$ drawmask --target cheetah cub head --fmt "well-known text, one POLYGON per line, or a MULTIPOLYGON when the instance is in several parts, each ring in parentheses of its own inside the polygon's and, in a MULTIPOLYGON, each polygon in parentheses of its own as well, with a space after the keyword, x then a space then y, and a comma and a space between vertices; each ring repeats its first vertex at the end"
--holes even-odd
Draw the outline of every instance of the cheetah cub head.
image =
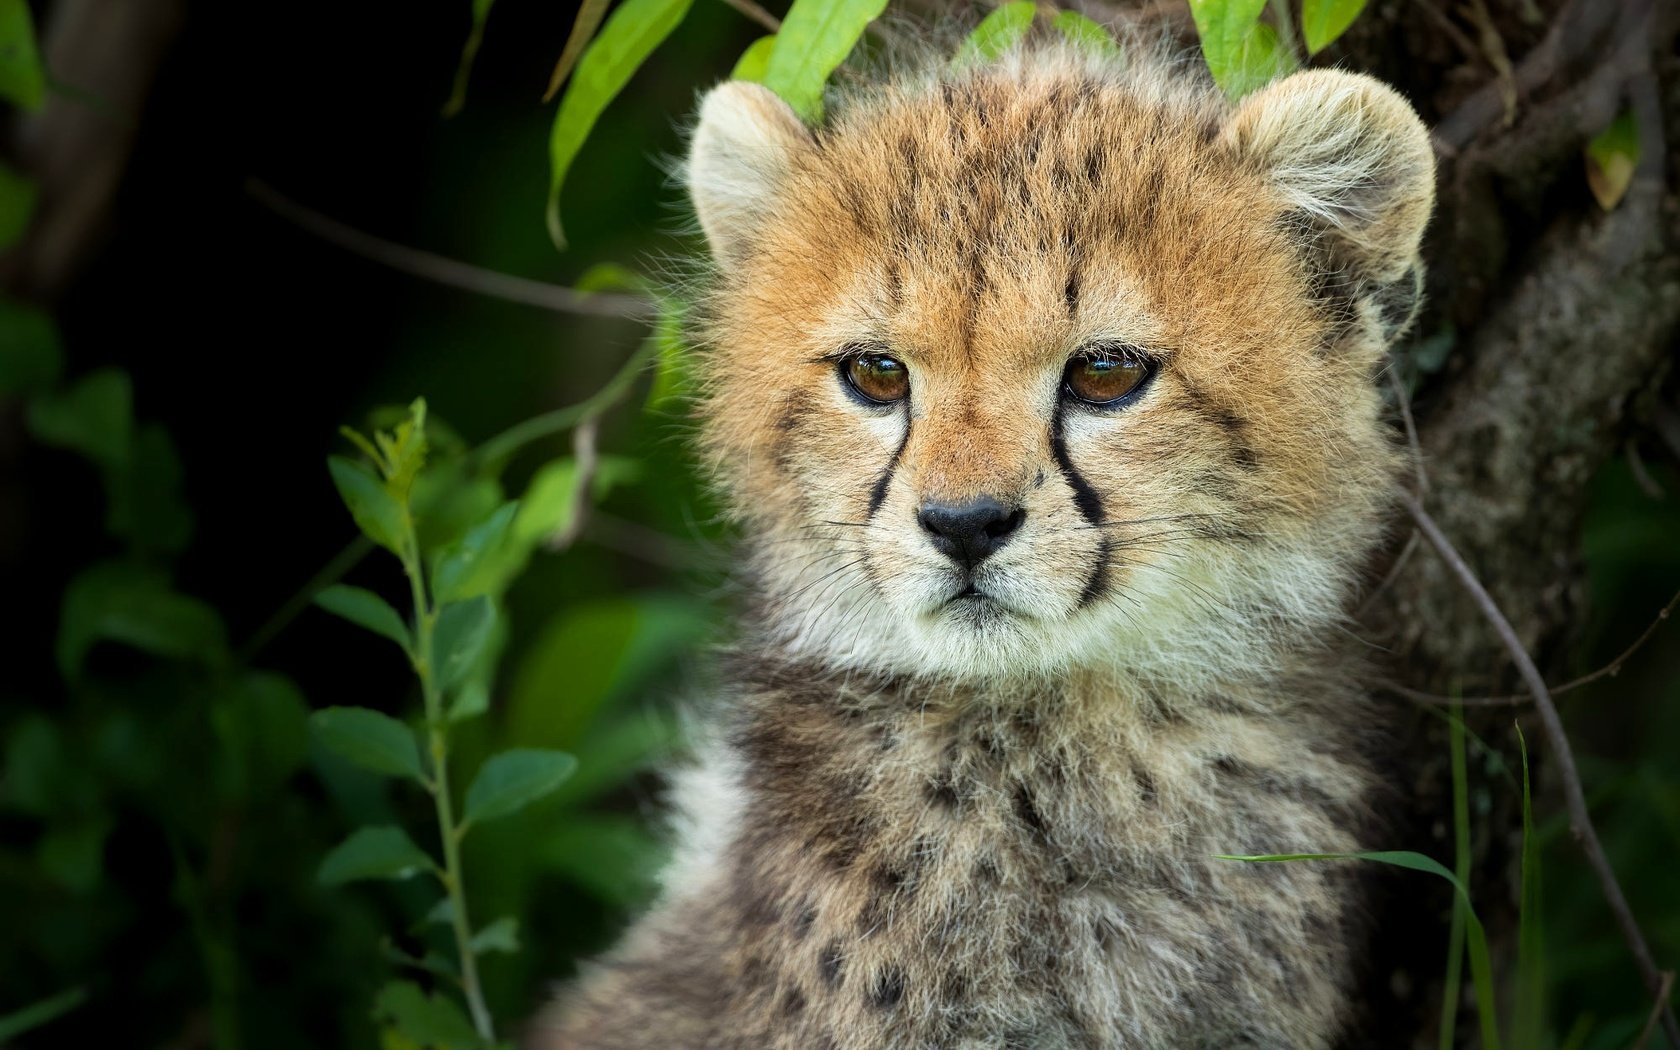
POLYGON ((1379 536, 1398 462, 1382 413, 1378 381, 1387 343, 1410 321, 1420 287, 1419 242, 1433 202, 1433 162, 1426 131, 1404 99, 1371 78, 1332 71, 1300 72, 1231 105, 1188 73, 1140 64, 1122 72, 1051 52, 892 84, 841 101, 823 127, 806 127, 772 92, 751 83, 726 82, 705 97, 685 174, 716 268, 703 310, 704 444, 747 539, 764 641, 831 666, 962 679, 1025 678, 1099 669, 1179 681, 1261 668, 1289 645, 1319 637, 1344 608, 1351 575, 1379 536))

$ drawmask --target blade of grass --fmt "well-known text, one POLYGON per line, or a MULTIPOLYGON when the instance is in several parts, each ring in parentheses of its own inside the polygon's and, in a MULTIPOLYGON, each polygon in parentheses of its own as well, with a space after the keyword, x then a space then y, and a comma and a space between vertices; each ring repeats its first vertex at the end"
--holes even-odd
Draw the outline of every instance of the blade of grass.
MULTIPOLYGON (((1469 879, 1471 865, 1465 736, 1466 732, 1460 707, 1456 703, 1446 712, 1449 729, 1449 748, 1452 785, 1455 873, 1461 884, 1469 879)), ((1455 895, 1452 911, 1442 999, 1438 1046, 1442 1050, 1451 1050, 1456 1044, 1456 1023, 1460 1005, 1463 961, 1466 935, 1466 902, 1455 895)))
POLYGON ((1485 931, 1471 904, 1466 885, 1457 875, 1433 859, 1412 851, 1372 851, 1368 852, 1252 855, 1216 855, 1216 859, 1255 863, 1310 861, 1371 861, 1433 874, 1450 882, 1463 903, 1467 944, 1473 981, 1479 1003, 1488 1003, 1490 1008, 1481 1010, 1482 1050, 1499 1050, 1501 1043, 1498 1032, 1497 1017, 1491 1007, 1494 1002, 1494 984, 1485 931))
POLYGON ((1545 975, 1538 837, 1534 830, 1529 765, 1525 739, 1520 726, 1516 726, 1522 769, 1522 836, 1518 939, 1514 1003, 1512 1019, 1512 1036, 1516 1046, 1540 1045, 1544 1023, 1544 1001, 1545 975))

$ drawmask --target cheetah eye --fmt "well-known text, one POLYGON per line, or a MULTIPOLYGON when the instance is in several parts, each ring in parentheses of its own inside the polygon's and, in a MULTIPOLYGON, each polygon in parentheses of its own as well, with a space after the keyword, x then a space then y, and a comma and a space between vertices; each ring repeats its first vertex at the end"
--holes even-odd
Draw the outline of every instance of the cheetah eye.
POLYGON ((1101 408, 1118 408, 1141 389, 1156 370, 1153 362, 1131 347, 1117 346, 1083 351, 1070 360, 1064 373, 1064 387, 1068 395, 1085 404, 1101 408))
POLYGON ((866 402, 877 405, 890 405, 902 400, 909 394, 909 378, 907 369, 903 362, 887 354, 871 350, 851 354, 840 361, 840 374, 847 388, 866 402))

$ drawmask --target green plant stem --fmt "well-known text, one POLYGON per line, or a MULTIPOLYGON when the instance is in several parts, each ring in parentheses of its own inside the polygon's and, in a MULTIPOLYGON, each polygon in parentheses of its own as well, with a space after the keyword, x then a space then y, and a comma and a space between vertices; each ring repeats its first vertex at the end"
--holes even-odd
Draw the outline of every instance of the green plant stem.
MULTIPOLYGON (((1472 864, 1470 839, 1465 732, 1461 708, 1455 704, 1448 712, 1453 811, 1455 873, 1461 883, 1468 885, 1472 864)), ((1467 904, 1455 894, 1449 934, 1449 943, 1444 980, 1438 1044, 1441 1050, 1451 1050, 1456 1044, 1456 1023, 1459 1010, 1465 947, 1467 904)), ((1478 1004, 1483 1014, 1491 1008, 1490 1004, 1478 1004)))
POLYGON ((403 565, 410 582, 416 625, 415 670, 420 680, 428 730, 432 775, 427 785, 433 797, 444 857, 444 869, 441 880, 451 902, 453 931, 459 958, 462 988, 475 1030, 487 1045, 494 1042, 494 1027, 484 999, 471 942, 471 933, 459 847, 460 830, 455 823, 448 774, 448 745, 441 694, 433 673, 433 638, 437 614, 427 596, 414 521, 410 515, 406 520, 403 565))

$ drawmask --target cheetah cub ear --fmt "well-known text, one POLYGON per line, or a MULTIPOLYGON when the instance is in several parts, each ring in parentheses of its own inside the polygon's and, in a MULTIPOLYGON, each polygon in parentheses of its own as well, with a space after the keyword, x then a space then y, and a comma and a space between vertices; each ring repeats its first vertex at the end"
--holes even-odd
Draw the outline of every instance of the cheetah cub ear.
POLYGON ((713 88, 703 100, 686 167, 688 189, 715 260, 726 268, 741 261, 789 176, 800 153, 814 144, 811 136, 794 112, 773 91, 752 82, 730 81, 713 88))
POLYGON ((1284 78, 1245 98, 1222 132, 1229 143, 1263 169, 1321 238, 1320 250, 1329 253, 1324 263, 1363 284, 1413 286, 1421 277, 1416 254, 1434 203, 1434 158, 1427 131, 1409 103, 1389 86, 1364 75, 1317 69, 1284 78))

